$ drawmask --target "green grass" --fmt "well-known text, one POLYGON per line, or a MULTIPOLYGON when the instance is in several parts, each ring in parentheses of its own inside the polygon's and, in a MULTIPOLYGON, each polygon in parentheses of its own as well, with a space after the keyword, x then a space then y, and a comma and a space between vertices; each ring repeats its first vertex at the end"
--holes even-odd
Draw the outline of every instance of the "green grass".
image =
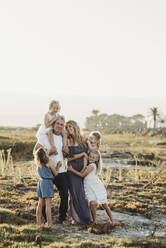
POLYGON ((0 208, 0 223, 13 224, 21 225, 23 224, 27 224, 27 220, 23 219, 19 217, 12 211, 4 208, 0 208))
MULTIPOLYGON (((160 147, 155 144, 150 144, 149 141, 152 140, 159 140, 164 138, 157 136, 152 137, 146 136, 140 136, 128 133, 123 134, 102 134, 102 144, 100 149, 102 152, 119 151, 129 151, 137 153, 141 152, 145 153, 149 153, 153 151, 157 155, 161 155, 166 156, 165 148, 160 147)), ((32 129, 25 128, 20 130, 14 129, 0 129, 0 150, 4 149, 5 151, 10 148, 12 149, 12 153, 13 159, 18 161, 21 160, 29 160, 33 159, 32 151, 35 144, 37 140, 35 134, 36 136, 36 131, 33 127, 32 129)))
POLYGON ((4 224, 0 224, 0 238, 1 242, 0 244, 0 248, 8 247, 9 248, 34 248, 38 247, 36 240, 41 240, 42 247, 51 248, 97 248, 102 247, 111 248, 109 247, 116 248, 156 248, 166 248, 166 242, 162 240, 155 239, 149 240, 136 240, 136 241, 129 239, 124 239, 114 238, 110 236, 110 238, 103 238, 100 240, 89 240, 77 241, 70 236, 70 234, 66 233, 62 230, 61 231, 57 228, 48 229, 44 228, 40 228, 34 225, 26 225, 20 226, 4 224))

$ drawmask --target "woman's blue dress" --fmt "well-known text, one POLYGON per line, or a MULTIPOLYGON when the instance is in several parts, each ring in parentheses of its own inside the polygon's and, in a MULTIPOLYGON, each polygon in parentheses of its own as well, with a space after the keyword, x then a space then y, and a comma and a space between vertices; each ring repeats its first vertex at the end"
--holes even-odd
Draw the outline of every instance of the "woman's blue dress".
MULTIPOLYGON (((69 188, 70 194, 70 208, 71 216, 74 220, 75 221, 80 224, 89 224, 90 222, 91 217, 90 216, 90 211, 88 205, 88 204, 85 198, 85 194, 83 182, 83 178, 82 178, 78 176, 72 172, 68 171, 69 188)), ((74 168, 74 169, 80 172, 83 168, 84 161, 82 156, 80 159, 74 160, 68 163, 74 168)), ((69 149, 69 157, 73 157, 75 155, 80 153, 85 152, 85 148, 84 148, 80 146, 70 146, 69 149)))

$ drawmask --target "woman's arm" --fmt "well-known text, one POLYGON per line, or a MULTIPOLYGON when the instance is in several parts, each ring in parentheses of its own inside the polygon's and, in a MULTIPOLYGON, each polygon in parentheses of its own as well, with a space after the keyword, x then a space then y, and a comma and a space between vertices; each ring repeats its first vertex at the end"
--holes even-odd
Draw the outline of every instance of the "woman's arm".
POLYGON ((68 158, 68 162, 78 159, 84 156, 84 157, 88 157, 88 155, 84 152, 81 153, 73 155, 75 156, 71 158, 68 158))
POLYGON ((77 175, 83 178, 84 177, 86 176, 94 169, 93 166, 89 166, 85 171, 81 173, 82 172, 79 172, 72 168, 72 166, 68 166, 67 170, 72 172, 77 175))
POLYGON ((47 128, 51 126, 55 121, 57 117, 55 117, 50 121, 49 122, 48 116, 49 115, 45 114, 44 121, 45 127, 47 128))
POLYGON ((86 157, 84 157, 84 165, 82 171, 81 169, 81 173, 83 173, 87 167, 88 161, 86 157))

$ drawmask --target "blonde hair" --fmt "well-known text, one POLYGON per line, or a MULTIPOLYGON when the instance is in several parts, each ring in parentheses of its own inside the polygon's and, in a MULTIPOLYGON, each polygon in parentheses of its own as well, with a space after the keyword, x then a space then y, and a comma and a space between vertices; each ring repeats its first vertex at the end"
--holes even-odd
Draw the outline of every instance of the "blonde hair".
POLYGON ((49 111, 51 109, 54 104, 58 106, 59 110, 60 109, 60 105, 59 101, 53 100, 49 103, 49 111))
POLYGON ((98 131, 93 131, 88 135, 90 136, 94 136, 97 142, 98 148, 100 146, 101 142, 101 133, 98 131))
POLYGON ((72 126, 74 130, 74 134, 75 134, 74 136, 70 135, 69 134, 69 138, 72 142, 74 144, 77 142, 79 146, 86 148, 86 144, 84 143, 83 138, 80 132, 80 128, 77 123, 77 122, 74 121, 74 120, 70 120, 66 122, 65 126, 70 125, 72 126))
POLYGON ((101 154, 98 150, 92 149, 94 150, 91 150, 89 154, 91 153, 95 154, 98 158, 98 161, 95 162, 97 168, 96 173, 96 174, 100 174, 102 170, 102 161, 101 154))

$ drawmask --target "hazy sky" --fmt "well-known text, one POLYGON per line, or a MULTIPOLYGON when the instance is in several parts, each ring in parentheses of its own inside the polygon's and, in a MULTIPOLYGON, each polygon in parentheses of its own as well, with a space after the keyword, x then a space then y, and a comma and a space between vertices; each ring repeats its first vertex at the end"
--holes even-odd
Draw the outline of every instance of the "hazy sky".
MULTIPOLYGON (((0 124, 11 122, 10 118, 15 112, 19 114, 15 119, 19 125, 29 125, 26 121, 20 122, 20 115, 26 112, 30 122, 32 117, 30 115, 34 106, 34 101, 31 101, 30 94, 37 98, 39 96, 45 97, 46 105, 49 97, 57 99, 62 95, 78 97, 76 102, 77 108, 78 119, 82 118, 79 108, 79 104, 82 106, 83 101, 79 102, 79 96, 98 96, 118 97, 119 109, 127 114, 134 113, 135 108, 139 110, 139 101, 136 101, 138 105, 129 106, 126 109, 124 105, 124 97, 131 97, 137 99, 143 98, 144 99, 154 98, 154 105, 158 104, 155 99, 163 99, 166 95, 166 30, 165 26, 166 22, 166 1, 155 0, 106 0, 108 1, 89 0, 60 1, 25 0, 16 1, 0 0, 0 89, 3 96, 3 103, 0 99, 2 113, 6 113, 0 121, 0 124), (22 98, 19 111, 13 107, 13 101, 17 101, 18 97, 22 98), (30 97, 21 97, 26 95, 30 97)), ((41 116, 47 107, 43 109, 40 101, 36 100, 35 104, 39 104, 39 110, 41 116)), ((64 104, 71 106, 71 101, 66 100, 64 104)), ((118 107, 112 108, 112 105, 110 112, 115 112, 118 107)), ((94 104, 101 101, 100 97, 94 104)), ((160 108, 164 109, 164 105, 161 104, 160 108)), ((96 106, 100 110, 100 104, 96 106)), ((34 123, 34 116, 32 123, 34 123)))

